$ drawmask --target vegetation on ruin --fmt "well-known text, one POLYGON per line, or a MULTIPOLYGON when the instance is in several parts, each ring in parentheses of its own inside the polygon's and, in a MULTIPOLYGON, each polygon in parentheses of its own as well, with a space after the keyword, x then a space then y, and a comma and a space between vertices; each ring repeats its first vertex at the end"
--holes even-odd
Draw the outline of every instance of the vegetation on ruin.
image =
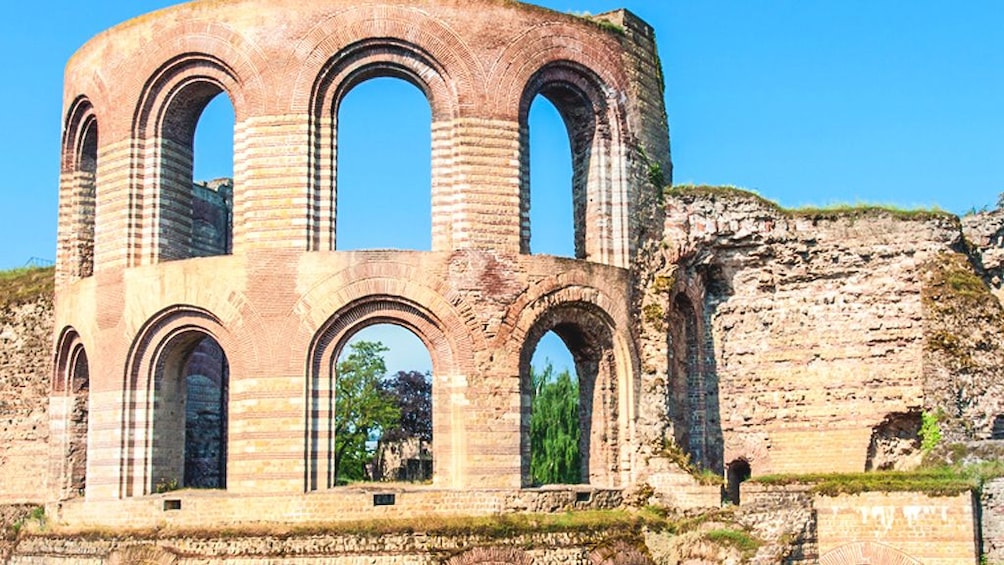
POLYGON ((617 24, 593 15, 589 12, 585 11, 580 12, 572 11, 568 14, 578 18, 579 18, 591 24, 604 31, 622 36, 625 35, 625 29, 621 26, 617 24))
POLYGON ((541 371, 531 366, 530 375, 533 394, 530 427, 531 453, 531 474, 534 484, 576 484, 582 482, 581 471, 579 404, 579 384, 566 369, 557 374, 549 361, 541 371))
POLYGON ((1004 461, 990 461, 974 464, 936 465, 928 466, 912 471, 877 471, 857 473, 778 474, 756 477, 750 480, 755 483, 777 486, 786 485, 807 485, 813 493, 829 496, 870 492, 919 492, 933 496, 954 496, 980 488, 987 481, 1004 475, 1004 461))
POLYGON ((52 296, 54 292, 54 267, 48 267, 40 268, 36 267, 26 267, 10 270, 0 271, 0 307, 7 307, 33 300, 43 296, 52 296))
POLYGON ((780 213, 792 217, 828 218, 828 219, 887 216, 903 220, 951 219, 957 222, 958 218, 949 212, 936 207, 911 209, 889 204, 866 203, 834 203, 822 206, 809 206, 794 208, 784 208, 776 202, 763 197, 754 191, 729 185, 717 186, 684 184, 672 186, 666 190, 666 195, 673 197, 697 197, 718 198, 753 201, 780 213))
POLYGON ((703 534, 704 538, 713 543, 724 546, 732 547, 742 552, 745 557, 751 557, 761 546, 762 542, 745 531, 728 528, 721 528, 708 531, 703 534))
POLYGON ((668 440, 664 443, 661 455, 668 458, 681 469, 688 473, 696 479, 699 484, 706 486, 719 486, 725 484, 725 478, 709 469, 704 469, 694 464, 688 452, 674 442, 668 440))
POLYGON ((921 451, 925 454, 930 454, 940 442, 942 436, 939 421, 943 416, 942 410, 934 412, 923 412, 921 416, 921 427, 919 431, 919 435, 921 440, 921 451))

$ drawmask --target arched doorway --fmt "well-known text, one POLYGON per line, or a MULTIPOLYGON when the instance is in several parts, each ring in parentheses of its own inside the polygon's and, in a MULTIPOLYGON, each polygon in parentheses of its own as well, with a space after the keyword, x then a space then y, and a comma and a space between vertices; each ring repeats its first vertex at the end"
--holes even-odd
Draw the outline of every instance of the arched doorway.
POLYGON ((527 332, 520 356, 521 420, 520 432, 521 480, 523 486, 533 486, 532 462, 533 456, 531 429, 534 396, 531 366, 532 356, 542 338, 551 331, 571 354, 578 383, 578 418, 579 428, 580 482, 600 486, 615 486, 618 481, 617 447, 619 443, 617 422, 618 402, 618 388, 614 341, 611 321, 604 312, 592 304, 574 302, 557 305, 540 315, 527 332))
POLYGON ((154 378, 154 403, 152 461, 152 491, 163 492, 179 488, 226 489, 229 382, 229 365, 225 354, 215 338, 199 331, 191 330, 175 337, 166 344, 157 360, 154 378))

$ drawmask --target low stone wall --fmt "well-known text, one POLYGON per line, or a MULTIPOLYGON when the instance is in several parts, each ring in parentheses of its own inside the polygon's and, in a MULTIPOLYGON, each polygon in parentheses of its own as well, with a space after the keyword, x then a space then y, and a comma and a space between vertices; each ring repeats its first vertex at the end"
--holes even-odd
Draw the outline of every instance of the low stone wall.
POLYGON ((47 513, 56 525, 66 525, 75 529, 137 528, 148 529, 165 527, 195 529, 212 526, 244 526, 260 524, 288 525, 430 517, 485 516, 517 512, 545 513, 618 508, 623 501, 620 490, 542 488, 538 489, 464 491, 375 483, 371 486, 337 488, 329 491, 297 495, 234 495, 224 491, 186 490, 120 500, 74 500, 49 505, 47 513))
POLYGON ((374 565, 462 565, 503 563, 517 565, 586 565, 606 563, 652 564, 645 551, 623 542, 609 541, 605 544, 594 534, 551 533, 513 536, 502 540, 470 535, 452 536, 404 534, 374 536, 356 535, 264 535, 249 537, 167 537, 153 540, 60 538, 40 536, 25 538, 18 546, 9 565, 86 565, 140 563, 167 564, 192 564, 223 563, 243 565, 281 564, 374 565), (606 560, 606 546, 618 548, 617 561, 606 560))

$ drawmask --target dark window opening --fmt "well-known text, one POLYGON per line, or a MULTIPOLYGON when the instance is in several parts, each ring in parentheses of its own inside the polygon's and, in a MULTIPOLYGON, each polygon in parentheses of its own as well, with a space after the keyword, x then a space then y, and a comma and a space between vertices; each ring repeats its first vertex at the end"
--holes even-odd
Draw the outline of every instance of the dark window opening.
POLYGON ((1004 415, 999 415, 994 418, 991 435, 991 439, 996 440, 1004 440, 1004 415))
POLYGON ((728 500, 735 505, 740 505, 740 484, 750 479, 751 475, 751 467, 747 460, 740 458, 729 463, 727 467, 727 478, 728 500))

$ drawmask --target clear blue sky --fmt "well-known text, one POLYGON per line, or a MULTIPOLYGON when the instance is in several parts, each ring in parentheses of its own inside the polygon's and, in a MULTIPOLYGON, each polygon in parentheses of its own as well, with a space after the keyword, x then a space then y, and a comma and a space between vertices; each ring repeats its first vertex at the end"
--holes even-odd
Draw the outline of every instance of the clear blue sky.
MULTIPOLYGON (((788 206, 842 202, 876 202, 907 206, 936 206, 957 213, 994 204, 1004 184, 1004 3, 993 1, 942 2, 796 1, 542 0, 538 4, 561 11, 597 13, 625 6, 655 26, 667 83, 666 95, 676 183, 730 184, 748 188, 788 206)), ((0 110, 5 135, 0 137, 0 269, 20 266, 32 256, 54 259, 63 67, 71 54, 91 36, 121 21, 176 2, 170 0, 9 2, 0 21, 0 59, 4 73, 0 110)), ((403 114, 419 124, 410 143, 422 145, 422 97, 410 85, 366 85, 370 93, 350 92, 351 114, 368 116, 352 136, 380 133, 364 100, 386 95, 400 102, 403 114)), ((545 124, 534 137, 534 185, 565 182, 563 141, 545 124)), ((387 139, 412 136, 399 128, 398 135, 359 142, 357 156, 341 167, 348 185, 353 166, 372 170, 367 159, 385 160, 385 155, 417 155, 411 178, 428 156, 406 145, 389 147, 387 139)), ((387 202, 370 196, 359 202, 362 227, 340 226, 340 240, 346 244, 375 223, 366 218, 366 201, 387 202)), ((407 238, 420 248, 427 247, 428 224, 394 218, 390 225, 413 225, 415 232, 407 238)), ((534 222, 542 235, 533 242, 536 249, 562 251, 567 243, 543 233, 543 221, 534 222)), ((547 103, 537 103, 532 124, 557 123, 547 103)), ((229 173, 229 163, 198 163, 202 177, 229 173)), ((392 175, 385 180, 363 179, 363 183, 398 186, 392 175)))

